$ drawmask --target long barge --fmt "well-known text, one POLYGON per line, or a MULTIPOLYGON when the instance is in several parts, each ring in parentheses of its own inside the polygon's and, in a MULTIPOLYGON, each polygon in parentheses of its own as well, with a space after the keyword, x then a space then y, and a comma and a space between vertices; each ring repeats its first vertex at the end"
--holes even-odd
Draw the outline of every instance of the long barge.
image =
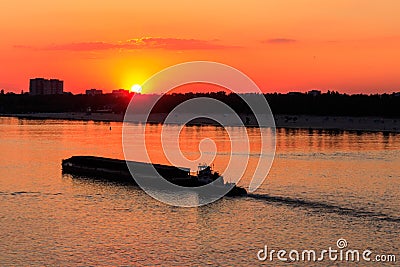
MULTIPOLYGON (((168 181, 174 184, 190 188, 191 187, 196 187, 205 185, 219 179, 222 186, 228 185, 223 181, 222 177, 209 166, 204 165, 200 165, 196 175, 191 175, 189 168, 171 166, 167 165, 140 162, 92 156, 73 156, 70 158, 62 160, 62 169, 64 173, 83 176, 112 181, 120 182, 137 185, 130 172, 128 166, 135 166, 135 175, 141 176, 140 170, 147 168, 152 165, 159 175, 168 181)), ((233 185, 231 190, 226 194, 229 196, 236 196, 245 195, 248 193, 244 188, 233 185)))

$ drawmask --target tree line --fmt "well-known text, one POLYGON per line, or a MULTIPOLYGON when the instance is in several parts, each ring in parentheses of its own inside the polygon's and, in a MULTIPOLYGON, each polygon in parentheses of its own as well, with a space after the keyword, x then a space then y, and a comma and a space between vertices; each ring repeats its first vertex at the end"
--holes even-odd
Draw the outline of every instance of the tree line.
MULTIPOLYGON (((264 95, 269 104, 273 114, 301 115, 344 116, 370 116, 393 117, 400 117, 400 93, 367 95, 363 94, 348 95, 335 92, 321 93, 323 94, 291 93, 286 94, 276 93, 268 93, 264 95)), ((25 113, 48 112, 104 112, 123 113, 126 109, 130 101, 133 94, 127 94, 123 96, 116 96, 112 94, 94 95, 74 95, 70 94, 58 95, 40 95, 32 96, 28 94, 0 94, 0 113, 25 113)), ((228 105, 238 113, 243 114, 251 114, 251 110, 238 94, 222 92, 202 93, 179 93, 169 94, 162 96, 153 109, 153 113, 168 113, 179 104, 187 100, 199 97, 209 97, 220 101, 228 105)))

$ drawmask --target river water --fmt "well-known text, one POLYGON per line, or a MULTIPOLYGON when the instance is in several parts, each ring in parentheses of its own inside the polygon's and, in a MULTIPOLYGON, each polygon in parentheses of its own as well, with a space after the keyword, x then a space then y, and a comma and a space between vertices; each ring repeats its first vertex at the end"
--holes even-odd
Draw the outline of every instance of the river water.
MULTIPOLYGON (((275 258, 271 261, 260 262, 256 254, 267 245, 269 249, 301 250, 337 248, 337 239, 346 239, 349 249, 370 250, 373 255, 395 254, 400 262, 400 135, 394 134, 276 129, 276 155, 268 177, 258 190, 245 197, 225 198, 208 205, 194 208, 180 208, 167 205, 151 198, 138 188, 65 175, 61 172, 61 160, 74 155, 90 155, 123 158, 121 135, 123 123, 112 123, 56 120, 30 120, 11 118, 0 118, 0 151, 1 155, 0 186, 0 266, 196 266, 256 266, 262 263, 277 266, 287 264, 275 258)), ((199 156, 199 141, 206 137, 214 140, 218 151, 214 163, 214 169, 223 170, 229 156, 229 138, 223 128, 207 126, 192 126, 182 128, 180 148, 187 157, 195 159, 199 156)), ((251 170, 257 159, 257 152, 259 129, 232 128, 239 137, 244 132, 249 135, 252 150, 248 168, 239 184, 247 186, 251 178, 251 170)), ((151 134, 148 138, 148 150, 154 160, 165 164, 156 135, 162 131, 162 125, 138 125, 130 125, 139 132, 146 126, 151 134)), ((346 261, 329 261, 326 257, 323 265, 349 265, 346 261)), ((307 266, 318 263, 300 261, 293 264, 307 266)))

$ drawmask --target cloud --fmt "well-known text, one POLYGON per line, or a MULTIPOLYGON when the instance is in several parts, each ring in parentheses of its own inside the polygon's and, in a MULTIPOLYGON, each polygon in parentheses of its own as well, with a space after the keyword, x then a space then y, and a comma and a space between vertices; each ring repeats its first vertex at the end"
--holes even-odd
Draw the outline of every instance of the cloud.
POLYGON ((262 41, 262 43, 273 44, 286 44, 298 42, 297 41, 296 39, 282 38, 271 38, 273 39, 269 39, 262 41))
POLYGON ((50 50, 57 51, 55 50, 72 51, 94 51, 116 49, 132 50, 141 49, 154 49, 177 50, 214 50, 219 49, 240 48, 237 46, 219 44, 216 40, 210 41, 206 40, 192 39, 166 38, 156 37, 144 37, 142 38, 133 39, 113 43, 109 42, 85 42, 61 44, 56 44, 40 47, 34 47, 22 45, 14 45, 14 48, 18 48, 40 50, 50 50))
POLYGON ((118 45, 110 43, 98 42, 82 42, 80 43, 59 44, 44 46, 46 47, 40 47, 39 50, 61 50, 80 51, 86 51, 105 50, 118 48, 118 45))
POLYGON ((173 50, 202 50, 215 49, 238 48, 230 45, 224 45, 216 43, 216 41, 211 41, 195 39, 187 39, 169 38, 149 37, 144 38, 129 40, 140 47, 153 48, 159 48, 173 50))
POLYGON ((34 49, 34 47, 33 46, 23 45, 15 45, 12 47, 19 49, 34 49))

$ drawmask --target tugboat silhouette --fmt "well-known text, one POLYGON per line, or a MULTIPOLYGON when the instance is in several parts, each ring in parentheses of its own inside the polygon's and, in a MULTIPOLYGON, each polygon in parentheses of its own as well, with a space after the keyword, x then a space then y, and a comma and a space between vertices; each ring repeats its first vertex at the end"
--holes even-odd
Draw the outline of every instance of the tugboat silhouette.
POLYGON ((178 167, 166 165, 122 160, 109 158, 90 156, 73 156, 70 158, 62 160, 62 169, 63 173, 86 176, 104 180, 114 181, 137 185, 129 170, 128 165, 137 167, 138 172, 133 175, 141 176, 140 169, 147 168, 152 165, 159 175, 168 181, 176 185, 190 188, 202 186, 212 183, 216 187, 225 188, 232 187, 227 193, 226 196, 242 196, 247 194, 247 192, 244 188, 237 186, 233 183, 225 182, 222 176, 210 166, 206 164, 199 164, 196 175, 191 175, 189 168, 178 167))

